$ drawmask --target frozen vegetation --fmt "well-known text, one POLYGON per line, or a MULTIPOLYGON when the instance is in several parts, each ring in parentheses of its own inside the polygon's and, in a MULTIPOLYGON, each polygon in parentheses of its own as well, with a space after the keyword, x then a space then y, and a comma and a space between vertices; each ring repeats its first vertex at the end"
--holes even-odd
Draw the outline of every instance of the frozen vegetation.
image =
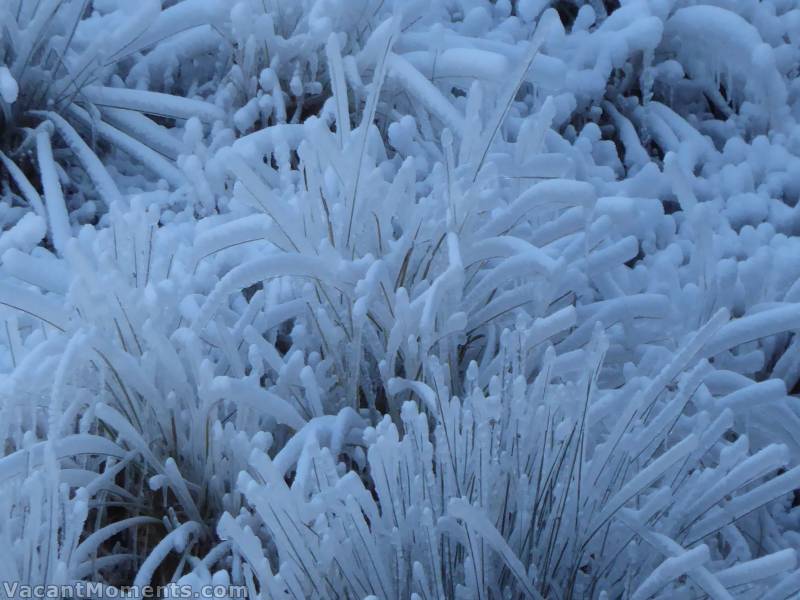
MULTIPOLYGON (((232 584, 246 586, 250 598, 273 599, 786 599, 800 597, 800 17, 796 0, 91 0, 0 0, 0 581, 32 585, 98 581, 103 586, 232 584)), ((1 585, 0 598, 24 598, 1 585)))

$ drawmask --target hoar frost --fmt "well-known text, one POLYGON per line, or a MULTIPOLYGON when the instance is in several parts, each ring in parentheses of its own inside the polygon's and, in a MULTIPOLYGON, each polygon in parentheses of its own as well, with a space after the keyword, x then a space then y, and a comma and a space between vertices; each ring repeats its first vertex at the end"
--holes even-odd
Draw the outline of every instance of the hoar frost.
POLYGON ((800 591, 797 491, 800 487, 800 260, 800 10, 787 0, 715 3, 503 0, 222 1, 8 0, 0 5, 0 454, 0 579, 25 586, 92 582, 112 593, 131 585, 238 586, 253 598, 453 598, 794 598, 800 591))

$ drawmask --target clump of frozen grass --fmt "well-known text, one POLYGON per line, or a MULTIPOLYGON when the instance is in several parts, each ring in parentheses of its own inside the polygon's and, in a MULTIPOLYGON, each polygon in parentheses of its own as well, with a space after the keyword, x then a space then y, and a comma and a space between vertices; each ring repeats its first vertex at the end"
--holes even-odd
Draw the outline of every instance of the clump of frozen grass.
MULTIPOLYGON (((28 288, 4 286, 3 303, 10 307, 23 301, 31 320, 12 321, 10 335, 20 343, 11 350, 16 367, 4 381, 4 432, 7 457, 0 462, 0 476, 7 482, 26 475, 28 448, 41 439, 40 445, 65 443, 58 457, 68 464, 84 462, 83 456, 99 453, 95 445, 80 442, 98 440, 107 442, 100 449, 127 458, 116 466, 90 459, 83 467, 79 477, 69 480, 70 487, 101 487, 104 496, 87 508, 86 535, 106 531, 113 541, 96 545, 91 554, 102 558, 93 571, 74 576, 98 578, 110 584, 167 583, 173 576, 159 567, 175 545, 180 561, 165 568, 181 572, 190 552, 203 555, 214 546, 214 526, 221 511, 238 511, 239 502, 234 483, 252 449, 269 445, 268 424, 258 419, 263 412, 258 381, 237 379, 232 390, 225 386, 226 376, 214 379, 207 360, 198 354, 200 341, 181 325, 176 294, 182 294, 182 280, 169 278, 173 255, 182 237, 178 227, 165 235, 157 227, 158 213, 135 202, 125 214, 112 209, 110 228, 102 231, 85 230, 82 238, 69 240, 63 260, 50 256, 7 255, 5 266, 24 278, 25 266, 53 273, 52 277, 27 278, 28 288), (241 417, 231 420, 233 395, 239 400, 241 417), (37 329, 50 339, 37 345, 37 329), (257 418, 248 420, 249 410, 254 410, 257 418), (113 487, 99 485, 110 478, 113 487)), ((67 565, 70 574, 78 566, 67 565)))
POLYGON ((11 0, 0 7, 4 28, 0 40, 0 157, 2 164, 4 195, 26 205, 50 225, 50 243, 55 246, 59 231, 71 225, 62 213, 73 213, 78 222, 95 221, 112 205, 125 203, 116 180, 101 159, 112 147, 142 167, 148 178, 176 187, 185 184, 187 178, 174 163, 180 147, 172 131, 149 117, 175 121, 195 116, 205 120, 224 119, 224 113, 214 105, 195 98, 189 89, 179 96, 140 88, 141 73, 127 88, 119 76, 129 69, 132 61, 155 52, 166 39, 174 50, 185 46, 192 29, 213 24, 225 15, 222 5, 186 0, 163 10, 158 0, 128 5, 72 0, 31 1, 11 0), (54 183, 63 182, 68 191, 66 195, 53 191, 54 183), (56 138, 63 142, 63 148, 47 149, 42 146, 56 146, 56 138))
POLYGON ((711 397, 704 383, 712 369, 697 357, 727 316, 721 312, 682 348, 654 378, 636 378, 619 390, 603 389, 597 379, 607 345, 601 334, 594 337, 586 359, 573 377, 565 376, 551 347, 542 357, 536 378, 526 378, 525 341, 537 322, 505 332, 498 362, 489 367, 489 385, 479 384, 488 369, 473 363, 467 373, 461 398, 450 395, 445 366, 431 357, 422 382, 395 381, 392 392, 405 399, 414 390, 395 423, 388 416, 363 434, 367 451, 344 474, 324 429, 305 431, 273 457, 256 451, 239 485, 252 508, 236 517, 224 515, 218 529, 253 573, 246 578, 253 592, 275 598, 326 597, 440 598, 602 598, 606 597, 655 598, 727 597, 744 592, 762 597, 788 597, 800 586, 794 537, 781 535, 784 503, 800 479, 800 466, 784 472, 792 462, 786 447, 776 443, 751 453, 747 436, 732 435, 733 413, 711 397))
MULTIPOLYGON (((373 82, 355 128, 347 110, 349 91, 336 66, 342 61, 337 39, 332 35, 327 49, 336 92, 322 118, 275 127, 244 136, 209 162, 209 170, 232 181, 233 197, 223 200, 231 214, 224 226, 201 237, 198 274, 224 267, 216 284, 191 317, 193 330, 213 335, 215 324, 241 300, 239 293, 254 286, 297 300, 289 351, 300 350, 327 372, 320 400, 334 399, 335 405, 397 413, 386 392, 387 380, 398 375, 414 379, 420 376, 425 357, 434 354, 452 367, 452 385, 456 388, 467 364, 497 343, 497 332, 520 313, 548 319, 543 337, 561 332, 564 347, 577 352, 588 340, 590 331, 584 323, 573 331, 577 317, 571 306, 577 297, 591 304, 598 296, 595 280, 628 270, 624 264, 639 252, 635 237, 619 235, 613 220, 597 212, 591 186, 571 178, 572 165, 566 157, 545 152, 544 139, 554 115, 549 101, 519 123, 526 135, 512 142, 502 139, 499 130, 550 26, 540 26, 510 83, 485 94, 475 85, 466 99, 472 110, 456 132, 443 128, 440 141, 427 138, 423 124, 408 115, 389 126, 387 144, 373 124, 377 111, 395 111, 390 71, 403 73, 411 93, 439 106, 445 97, 417 77, 392 49, 397 35, 390 20, 366 42, 376 50, 373 82), (263 241, 276 250, 230 267, 232 255, 263 241), (264 226, 256 226, 251 213, 264 213, 264 226)), ((641 318, 656 319, 665 315, 665 306, 653 296, 631 300, 620 296, 602 306, 608 316, 624 314, 632 329, 639 330, 641 318)), ((302 409, 307 417, 320 408, 310 405, 302 409)), ((255 331, 247 340, 262 344, 255 331)))

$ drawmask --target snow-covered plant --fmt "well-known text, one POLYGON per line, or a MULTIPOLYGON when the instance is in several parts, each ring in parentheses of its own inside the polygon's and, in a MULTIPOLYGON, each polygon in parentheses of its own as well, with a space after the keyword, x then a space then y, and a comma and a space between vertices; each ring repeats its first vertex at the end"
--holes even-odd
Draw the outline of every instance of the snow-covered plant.
MULTIPOLYGON (((181 236, 178 225, 162 237, 156 209, 144 209, 136 199, 128 212, 112 211, 110 228, 96 232, 88 229, 65 245, 65 258, 59 259, 44 251, 30 255, 12 251, 4 256, 4 269, 22 279, 28 286, 5 284, 1 300, 7 307, 24 307, 29 316, 7 321, 13 370, 4 382, 4 438, 8 449, 16 452, 3 460, 10 465, 22 461, 27 446, 42 437, 40 445, 82 435, 110 437, 117 453, 137 457, 113 468, 114 499, 91 505, 87 532, 112 531, 116 537, 114 553, 129 557, 121 566, 111 559, 99 562, 92 574, 112 583, 132 583, 134 573, 138 582, 148 583, 173 542, 161 546, 163 531, 181 531, 181 552, 188 553, 198 541, 201 555, 212 543, 216 517, 224 510, 238 511, 237 494, 232 494, 236 478, 253 447, 264 447, 270 438, 258 416, 272 412, 258 403, 262 397, 257 378, 226 385, 227 377, 214 378, 208 361, 199 354, 200 341, 181 325, 178 297, 184 292, 180 278, 170 278, 171 263, 181 236), (159 523, 159 532, 140 532, 142 524, 159 523), (238 406, 241 414, 231 422, 238 406), (41 420, 50 425, 41 430, 41 420)), ((98 481, 109 478, 109 468, 92 462, 74 484, 93 486, 92 472, 98 481)), ((96 454, 91 446, 82 447, 77 440, 69 447, 75 455, 96 454)), ((283 401, 275 397, 278 415, 283 401)), ((72 455, 66 451, 58 458, 71 459, 72 455)), ((25 475, 16 471, 7 477, 25 475)))
POLYGON ((69 212, 80 222, 97 220, 110 206, 125 204, 119 181, 100 157, 114 149, 141 168, 120 168, 121 160, 117 160, 113 169, 132 175, 146 173, 138 182, 161 180, 174 187, 186 184, 186 175, 173 163, 181 150, 180 140, 166 124, 194 116, 208 122, 226 118, 222 109, 195 97, 206 74, 184 67, 184 79, 194 78, 194 83, 183 88, 180 96, 153 89, 150 70, 138 62, 135 76, 126 73, 137 58, 146 57, 152 70, 161 63, 153 54, 163 55, 162 45, 167 41, 171 50, 189 47, 194 28, 208 34, 211 26, 226 17, 223 5, 194 0, 184 0, 162 10, 160 0, 150 0, 138 3, 79 0, 8 0, 0 5, 3 29, 0 35, 0 117, 3 197, 11 205, 24 203, 48 224, 50 243, 56 245, 70 223, 69 212), (67 193, 62 195, 52 189, 60 181, 67 185, 67 193), (50 148, 57 133, 65 148, 50 148))
MULTIPOLYGON (((591 186, 571 179, 572 165, 563 156, 544 152, 543 141, 554 114, 548 101, 519 124, 522 134, 514 142, 501 139, 498 132, 551 23, 541 26, 510 84, 497 87, 485 101, 478 85, 466 97, 470 110, 455 139, 449 128, 441 130, 441 140, 429 140, 413 117, 405 116, 389 126, 387 145, 373 124, 377 110, 396 111, 389 73, 407 68, 393 48, 395 34, 389 21, 366 44, 376 50, 373 82, 357 127, 352 129, 337 37, 331 36, 327 47, 335 93, 323 118, 266 129, 243 137, 210 161, 208 170, 233 177, 233 197, 225 202, 236 218, 203 237, 200 273, 219 268, 216 253, 264 239, 272 249, 225 272, 192 317, 194 330, 215 332, 221 319, 233 327, 238 310, 225 317, 240 291, 255 285, 274 290, 273 278, 287 277, 280 294, 300 302, 291 334, 293 349, 322 358, 319 369, 328 370, 322 394, 336 397, 338 405, 398 410, 386 404, 386 382, 396 375, 419 378, 425 358, 433 353, 452 368, 452 384, 457 390, 464 366, 497 343, 497 332, 519 313, 546 318, 555 332, 574 326, 577 317, 569 307, 578 296, 590 304, 599 298, 597 282, 622 269, 639 251, 635 236, 619 236, 611 218, 596 209, 591 186), (263 228, 251 215, 254 210, 265 215, 263 228), (520 177, 541 180, 521 186, 520 177), (336 123, 332 133, 324 120, 336 123)), ((642 297, 639 302, 620 297, 603 303, 603 314, 624 316, 631 329, 638 329, 638 317, 661 317, 655 298, 642 297)), ((428 98, 430 105, 447 106, 439 91, 422 79, 409 79, 410 93, 428 98)), ((590 329, 582 325, 563 342, 575 351, 588 341, 590 329)), ((327 405, 324 396, 321 405, 304 409, 309 416, 327 405)))
MULTIPOLYGON (((603 389, 597 378, 607 345, 601 334, 596 334, 575 376, 566 375, 550 346, 533 381, 526 377, 526 341, 536 330, 536 322, 504 332, 499 364, 469 367, 462 398, 450 395, 445 367, 434 358, 427 362, 425 382, 413 382, 415 400, 405 402, 398 423, 387 417, 363 434, 368 458, 343 473, 327 429, 304 432, 272 458, 257 450, 239 485, 253 509, 236 517, 224 515, 218 530, 252 571, 245 579, 265 597, 498 598, 504 597, 615 598, 729 598, 739 594, 776 598, 794 595, 800 582, 794 535, 779 533, 792 522, 783 512, 788 493, 799 485, 800 467, 783 472, 792 461, 785 445, 772 444, 750 453, 748 436, 732 433, 734 395, 713 396, 703 382, 712 370, 706 360, 696 361, 727 316, 722 312, 686 344, 654 378, 635 378, 618 390, 603 389), (491 377, 487 386, 479 384, 487 369, 491 377)), ((393 391, 404 398, 406 383, 397 381, 393 391)))

